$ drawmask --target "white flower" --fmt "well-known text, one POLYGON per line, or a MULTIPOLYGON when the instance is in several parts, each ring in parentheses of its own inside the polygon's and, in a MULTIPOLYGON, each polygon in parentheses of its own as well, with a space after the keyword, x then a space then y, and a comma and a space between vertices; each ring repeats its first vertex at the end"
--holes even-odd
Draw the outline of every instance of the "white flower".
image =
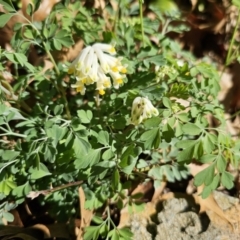
POLYGON ((96 43, 92 46, 88 46, 81 51, 79 55, 72 63, 69 67, 68 74, 74 74, 77 80, 76 84, 70 85, 74 88, 76 88, 76 91, 81 93, 82 95, 85 94, 85 85, 96 83, 96 88, 99 92, 100 95, 105 95, 105 88, 110 88, 112 85, 117 89, 123 84, 123 80, 126 76, 127 71, 126 66, 121 63, 122 58, 118 58, 114 57, 116 51, 113 45, 100 43, 96 43), (113 81, 113 84, 110 82, 111 77, 113 81))
POLYGON ((135 125, 139 125, 140 123, 146 119, 150 118, 153 116, 158 116, 159 114, 158 110, 153 106, 151 102, 148 98, 140 97, 136 97, 133 102, 132 106, 131 119, 131 123, 135 125))

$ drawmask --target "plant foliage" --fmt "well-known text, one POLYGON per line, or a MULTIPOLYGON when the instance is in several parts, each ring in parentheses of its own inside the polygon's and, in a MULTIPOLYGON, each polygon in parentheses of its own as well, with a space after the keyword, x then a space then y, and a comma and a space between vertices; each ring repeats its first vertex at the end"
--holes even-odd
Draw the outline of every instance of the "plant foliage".
MULTIPOLYGON (((233 187, 233 177, 228 171, 227 165, 239 166, 239 146, 225 130, 224 109, 217 99, 219 88, 219 74, 208 60, 198 62, 190 52, 183 51, 178 43, 167 37, 167 33, 187 31, 187 26, 183 25, 176 26, 171 22, 182 18, 178 12, 165 13, 156 5, 151 6, 151 10, 156 16, 154 20, 136 17, 140 9, 126 1, 120 1, 121 15, 109 6, 105 9, 108 19, 107 24, 98 9, 90 10, 79 1, 63 1, 55 6, 47 18, 41 22, 34 21, 33 14, 38 8, 40 1, 34 1, 27 9, 30 18, 23 17, 25 22, 16 24, 11 42, 12 51, 2 49, 0 53, 1 62, 0 91, 0 134, 1 138, 0 188, 1 199, 0 218, 4 217, 7 221, 12 221, 13 217, 9 211, 24 201, 30 192, 39 191, 81 181, 86 197, 85 207, 89 209, 107 209, 107 217, 94 216, 92 225, 85 229, 84 240, 97 239, 100 235, 105 239, 130 239, 132 235, 128 228, 118 229, 111 217, 109 209, 109 204, 114 204, 121 210, 126 200, 131 212, 142 208, 134 199, 126 195, 126 190, 130 189, 133 182, 153 181, 155 189, 165 180, 172 182, 187 178, 189 174, 188 165, 193 162, 208 164, 207 168, 196 175, 194 182, 195 186, 205 185, 201 194, 204 199, 221 184, 228 189, 233 187), (108 89, 104 96, 100 97, 90 85, 84 96, 74 93, 70 86, 77 80, 66 72, 70 62, 57 61, 53 54, 62 50, 70 48, 81 38, 86 46, 96 42, 115 43, 115 48, 127 65, 127 81, 118 89, 108 89), (137 126, 130 124, 132 102, 137 97, 148 98, 160 114, 145 120, 137 126), (28 56, 32 48, 37 49, 39 55, 46 55, 54 67, 44 72, 41 65, 35 66, 29 62, 28 56), (6 66, 10 62, 14 68, 12 85, 5 79, 3 73, 8 71, 6 66), (218 122, 218 127, 212 127, 207 118, 211 114, 218 122)), ((60 219, 78 216, 78 203, 77 186, 70 186, 53 192, 42 199, 43 203, 50 203, 54 206, 49 213, 60 219)), ((10 1, 0 1, 6 12, 0 15, 1 28, 13 17, 20 14, 10 1)))

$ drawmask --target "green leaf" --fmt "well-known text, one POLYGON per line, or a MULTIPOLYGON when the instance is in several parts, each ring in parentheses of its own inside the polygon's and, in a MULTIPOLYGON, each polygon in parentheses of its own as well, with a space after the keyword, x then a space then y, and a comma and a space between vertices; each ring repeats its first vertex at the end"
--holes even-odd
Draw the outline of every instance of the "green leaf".
POLYGON ((13 13, 2 13, 4 14, 0 15, 0 28, 3 28, 7 23, 15 14, 13 13))
POLYGON ((14 218, 13 214, 12 214, 8 212, 2 212, 3 219, 4 217, 6 221, 11 222, 15 219, 14 218))
POLYGON ((88 226, 90 227, 85 227, 84 230, 84 234, 83 239, 86 240, 91 240, 96 239, 95 236, 98 235, 99 230, 99 226, 88 226))
POLYGON ((164 125, 162 129, 162 137, 166 142, 170 143, 175 136, 175 133, 172 127, 171 127, 168 123, 164 125))
POLYGON ((87 154, 91 146, 90 145, 87 141, 82 138, 76 136, 74 140, 73 148, 76 156, 78 158, 82 158, 82 156, 87 154))
POLYGON ((189 121, 188 114, 186 113, 181 113, 177 115, 177 118, 183 122, 188 122, 189 121))
POLYGON ((54 115, 61 115, 63 111, 64 106, 62 105, 64 104, 59 104, 61 105, 56 105, 54 109, 54 115))
POLYGON ((28 61, 27 57, 22 53, 14 53, 14 55, 20 65, 23 66, 27 67, 32 73, 33 71, 34 73, 35 69, 28 61))
POLYGON ((7 196, 9 195, 10 191, 16 187, 16 183, 12 180, 12 177, 9 178, 4 180, 0 182, 0 193, 2 193, 7 196))
POLYGON ((191 146, 187 148, 178 153, 177 157, 177 161, 179 162, 183 162, 190 163, 192 160, 194 152, 194 146, 191 146))
POLYGON ((40 163, 39 166, 39 168, 34 168, 30 170, 31 172, 30 179, 34 180, 42 178, 46 176, 52 175, 51 174, 47 168, 43 163, 40 163))
POLYGON ((31 191, 31 187, 29 183, 30 182, 27 182, 23 185, 17 186, 17 187, 13 189, 12 194, 18 197, 19 198, 24 197, 31 191))
POLYGON ((215 164, 210 165, 207 169, 207 173, 205 178, 204 183, 206 186, 211 184, 213 180, 214 176, 215 166, 215 164))
POLYGON ((110 149, 108 149, 105 151, 104 152, 102 155, 102 159, 104 160, 108 160, 114 157, 115 156, 114 152, 110 149))
POLYGON ((58 28, 58 26, 56 24, 52 23, 49 29, 48 37, 50 37, 50 38, 54 36, 58 28))
POLYGON ((97 137, 99 143, 103 144, 104 146, 108 146, 109 144, 109 135, 107 131, 100 131, 98 135, 98 139, 97 137))
POLYGON ((195 145, 197 141, 195 140, 183 140, 178 142, 174 145, 178 148, 184 148, 182 149, 189 147, 190 147, 195 145))
POLYGON ((221 180, 222 185, 228 189, 229 189, 233 188, 234 184, 234 182, 233 184, 234 179, 233 175, 228 172, 227 173, 226 171, 222 173, 221 180))
POLYGON ((137 164, 137 168, 139 169, 144 168, 149 166, 147 162, 145 161, 147 160, 140 159, 137 164))
POLYGON ((6 122, 8 122, 14 119, 15 113, 14 112, 10 112, 7 116, 6 118, 6 122))
POLYGON ((190 110, 192 118, 196 118, 199 113, 199 109, 197 107, 193 106, 190 110))
POLYGON ((92 166, 97 163, 99 162, 101 154, 101 149, 91 149, 86 156, 84 156, 85 161, 87 161, 88 162, 90 166, 92 166))
POLYGON ((4 0, 5 1, 1 0, 0 0, 0 4, 3 5, 4 9, 9 12, 16 12, 16 11, 12 5, 11 3, 11 5, 6 2, 8 1, 4 0))
POLYGON ((26 11, 26 13, 30 16, 32 16, 34 11, 33 6, 33 5, 29 3, 27 6, 26 11))
POLYGON ((144 126, 148 128, 157 127, 158 127, 162 120, 161 118, 157 117, 153 117, 149 119, 148 119, 144 122, 144 126))
POLYGON ((101 217, 94 215, 92 219, 93 222, 97 224, 101 224, 103 221, 103 219, 101 217))
POLYGON ((209 135, 208 133, 203 139, 202 137, 203 145, 204 149, 206 153, 210 153, 214 150, 216 146, 214 142, 211 140, 213 140, 209 135))
POLYGON ((123 148, 123 152, 121 157, 121 161, 119 165, 121 168, 121 170, 127 174, 130 174, 136 165, 138 159, 140 154, 142 153, 142 149, 140 147, 136 147, 135 144, 132 144, 127 147, 128 148, 123 148))
POLYGON ((78 116, 81 120, 81 122, 86 124, 90 123, 93 116, 92 111, 88 110, 86 111, 82 110, 78 110, 77 112, 78 116))
POLYGON ((204 153, 203 145, 201 141, 196 141, 196 144, 194 148, 194 156, 197 160, 201 158, 201 157, 204 153))
MULTIPOLYGON (((132 157, 134 156, 129 156, 127 163, 128 163, 126 167, 122 167, 122 168, 121 170, 128 175, 130 175, 135 167, 137 162, 137 158, 132 157)), ((121 163, 120 165, 122 165, 121 163)))
POLYGON ((217 168, 220 173, 225 171, 226 169, 227 164, 227 160, 221 155, 220 154, 217 158, 217 168))
POLYGON ((164 165, 163 167, 162 165, 163 172, 164 170, 164 175, 165 175, 168 182, 174 182, 175 178, 174 177, 174 173, 173 175, 172 169, 170 165, 164 165))
POLYGON ((97 163, 99 162, 101 155, 101 149, 90 149, 87 155, 82 155, 82 157, 78 158, 74 161, 75 168, 78 169, 83 169, 89 167, 87 166, 92 166, 97 163))
POLYGON ((160 141, 161 141, 159 128, 155 128, 150 130, 149 130, 145 132, 141 135, 140 140, 144 142, 144 145, 146 149, 150 149, 153 148, 157 149, 159 147, 160 141))
POLYGON ((203 155, 199 160, 199 162, 204 163, 211 163, 215 160, 217 156, 212 154, 206 154, 208 155, 203 155))
POLYGON ((0 115, 2 115, 6 112, 4 111, 7 111, 8 107, 5 105, 0 103, 0 115))
POLYGON ((171 169, 172 167, 172 172, 175 178, 179 181, 181 180, 181 176, 180 172, 181 170, 176 166, 172 166, 171 169))
POLYGON ((169 109, 173 108, 172 107, 172 104, 169 98, 165 97, 163 97, 162 101, 164 106, 168 108, 169 109))
POLYGON ((55 39, 53 39, 53 44, 55 48, 55 49, 60 51, 62 48, 62 46, 60 42, 55 39))
POLYGON ((79 170, 80 169, 86 169, 89 165, 89 163, 86 158, 82 157, 80 158, 76 158, 74 162, 75 169, 79 170))
POLYGON ((232 0, 232 4, 235 5, 239 10, 240 8, 240 1, 238 0, 232 0))
POLYGON ((214 164, 210 166, 200 172, 195 176, 194 181, 194 185, 199 186, 200 186, 204 183, 206 185, 210 185, 212 183, 214 176, 215 165, 214 164))
POLYGON ((72 132, 69 132, 67 137, 64 143, 64 144, 67 148, 68 145, 72 146, 74 140, 72 132))
POLYGON ((118 230, 121 237, 123 237, 125 239, 130 239, 128 240, 132 239, 133 235, 133 234, 129 228, 125 227, 123 228, 122 228, 118 230))
POLYGON ((183 125, 179 122, 177 122, 175 132, 175 134, 177 138, 183 135, 182 126, 183 125))
POLYGON ((57 150, 56 148, 50 145, 45 145, 44 157, 46 161, 47 160, 52 163, 54 163, 56 158, 57 150))
POLYGON ((187 123, 183 125, 182 129, 185 134, 191 135, 195 136, 193 135, 199 135, 202 131, 203 130, 196 125, 196 124, 191 123, 187 123))
POLYGON ((53 144, 55 148, 61 139, 62 141, 62 139, 66 133, 67 132, 67 128, 62 128, 57 125, 53 125, 51 128, 48 128, 46 129, 46 133, 49 138, 53 139, 53 144))
POLYGON ((19 156, 20 152, 15 151, 11 150, 5 150, 4 152, 3 150, 2 156, 1 154, 2 160, 6 161, 10 161, 9 162, 13 160, 18 156, 19 156))
POLYGON ((211 185, 210 184, 212 190, 214 190, 219 186, 220 178, 220 174, 216 174, 215 177, 214 177, 212 182, 211 185))
POLYGON ((61 50, 62 46, 69 47, 74 44, 74 40, 73 42, 71 35, 70 36, 66 30, 60 30, 60 31, 56 33, 54 37, 53 42, 54 45, 57 50, 61 50))
POLYGON ((119 240, 119 236, 117 231, 118 230, 114 229, 113 234, 111 239, 114 240, 119 240))
POLYGON ((211 185, 209 186, 204 186, 203 190, 201 194, 202 198, 205 199, 211 194, 212 190, 211 185))
POLYGON ((144 59, 143 62, 146 67, 149 67, 149 64, 152 63, 156 65, 160 65, 160 66, 164 64, 165 64, 165 59, 164 61, 163 55, 155 55, 155 56, 144 59))

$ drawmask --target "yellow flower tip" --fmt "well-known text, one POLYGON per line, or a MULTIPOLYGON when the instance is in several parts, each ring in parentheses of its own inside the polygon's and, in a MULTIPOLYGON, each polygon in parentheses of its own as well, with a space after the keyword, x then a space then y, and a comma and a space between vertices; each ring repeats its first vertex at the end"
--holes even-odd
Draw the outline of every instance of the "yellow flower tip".
POLYGON ((84 84, 87 82, 87 78, 84 78, 80 81, 84 84))
POLYGON ((109 50, 110 53, 112 54, 116 54, 116 50, 115 50, 114 46, 111 46, 109 50))
POLYGON ((125 74, 126 72, 127 74, 127 70, 124 66, 121 70, 121 73, 125 74))
POLYGON ((102 89, 100 89, 99 92, 100 95, 104 95, 105 93, 106 92, 102 89))
POLYGON ((69 68, 68 70, 68 74, 73 74, 74 72, 74 68, 69 68))
POLYGON ((122 84, 123 82, 124 81, 120 78, 116 80, 118 84, 122 84))
POLYGON ((103 83, 104 87, 109 88, 111 85, 110 81, 106 81, 103 83))
POLYGON ((83 88, 81 87, 77 87, 76 90, 78 92, 82 92, 83 88))
POLYGON ((118 68, 119 67, 115 66, 110 69, 114 72, 118 72, 118 68))

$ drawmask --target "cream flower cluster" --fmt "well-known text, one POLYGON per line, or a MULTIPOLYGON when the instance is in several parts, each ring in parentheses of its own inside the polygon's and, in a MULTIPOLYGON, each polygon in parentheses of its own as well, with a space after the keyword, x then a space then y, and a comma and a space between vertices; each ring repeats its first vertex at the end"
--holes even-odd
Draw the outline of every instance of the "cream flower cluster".
POLYGON ((151 102, 148 98, 140 97, 136 97, 133 102, 132 106, 131 119, 131 123, 135 125, 139 125, 140 123, 146 119, 150 118, 153 116, 158 116, 159 114, 158 110, 153 106, 151 102))
POLYGON ((113 45, 100 43, 95 43, 94 45, 85 47, 80 53, 78 57, 73 61, 69 68, 68 73, 70 74, 74 74, 77 80, 78 81, 70 86, 77 89, 75 90, 83 95, 85 94, 86 86, 91 84, 96 83, 96 88, 99 92, 100 95, 105 95, 105 88, 110 88, 112 85, 110 78, 111 77, 113 81, 114 88, 118 89, 121 84, 123 84, 123 78, 125 78, 127 72, 126 65, 122 65, 121 60, 123 59, 114 57, 114 55, 117 53, 113 45))
POLYGON ((166 65, 164 66, 156 66, 155 69, 156 77, 156 81, 157 83, 161 81, 161 80, 165 78, 165 76, 170 76, 176 74, 177 72, 174 68, 166 65))

